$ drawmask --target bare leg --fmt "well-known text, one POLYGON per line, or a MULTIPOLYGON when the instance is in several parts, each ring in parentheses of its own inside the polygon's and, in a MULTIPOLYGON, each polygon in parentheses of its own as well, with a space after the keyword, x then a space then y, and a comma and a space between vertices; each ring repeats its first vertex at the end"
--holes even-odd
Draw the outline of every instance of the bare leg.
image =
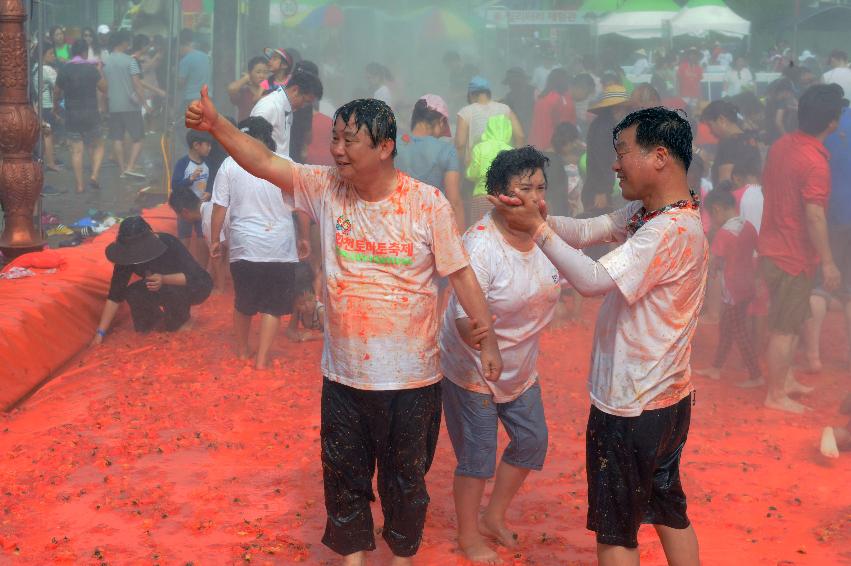
POLYGON ((71 158, 72 166, 76 184, 76 192, 81 194, 84 190, 83 173, 83 155, 84 149, 83 142, 79 140, 70 141, 71 158))
POLYGON ((127 164, 127 170, 135 170, 136 162, 139 156, 142 149, 142 140, 132 143, 130 152, 127 164))
POLYGON ((851 300, 847 300, 844 305, 844 310, 846 326, 846 339, 848 346, 847 353, 848 351, 849 359, 847 362, 847 368, 851 368, 851 300))
POLYGON ((57 165, 55 161, 55 155, 53 138, 53 134, 51 133, 43 136, 44 143, 44 162, 47 166, 56 169, 57 165))
POLYGON ((207 266, 209 259, 209 250, 206 241, 203 237, 196 234, 194 237, 194 249, 192 254, 200 266, 207 266))
POLYGON ((250 357, 249 338, 250 326, 252 317, 244 315, 235 310, 234 311, 234 325, 236 340, 236 350, 237 356, 241 359, 247 359, 250 357))
POLYGON ((90 149, 91 168, 92 168, 90 180, 97 182, 99 177, 104 155, 104 144, 102 139, 97 138, 89 149, 90 149))
POLYGON ((469 560, 480 563, 491 564, 498 564, 502 562, 497 553, 489 547, 479 528, 479 509, 485 485, 486 479, 465 476, 455 475, 454 479, 453 492, 458 523, 458 543, 460 548, 469 560))
POLYGON ((391 566, 409 566, 413 564, 413 559, 409 557, 404 557, 394 556, 391 562, 391 566))
POLYGON ((820 338, 822 327, 827 311, 827 301, 823 296, 813 293, 810 297, 811 317, 805 322, 803 336, 806 352, 807 366, 807 371, 813 373, 819 373, 822 369, 822 363, 820 357, 820 338))
POLYGON ((119 166, 119 171, 122 172, 126 171, 124 154, 123 141, 121 140, 113 140, 113 149, 114 157, 119 166))
POLYGON ((528 475, 530 470, 526 468, 519 468, 501 460, 497 469, 494 489, 489 502, 482 517, 481 526, 483 534, 493 536, 502 544, 510 549, 517 545, 517 535, 506 526, 505 515, 512 500, 528 475))
POLYGON ((669 566, 699 566, 699 547, 697 537, 691 524, 686 529, 675 529, 670 527, 659 525, 654 525, 663 546, 669 566))
POLYGON ((269 354, 272 344, 280 326, 280 317, 267 314, 261 314, 260 319, 260 324, 259 343, 256 361, 256 369, 264 369, 267 367, 269 354))
POLYGON ((598 566, 638 566, 640 562, 639 559, 639 552, 637 548, 628 548, 621 546, 616 546, 597 543, 598 566))
POLYGON ((768 379, 768 390, 765 402, 766 407, 800 414, 805 411, 806 407, 788 397, 786 390, 786 379, 791 367, 791 363, 794 352, 795 336, 790 334, 782 334, 771 332, 769 338, 766 356, 768 379))
POLYGON ((343 557, 342 566, 366 566, 366 552, 360 551, 355 553, 347 555, 343 557))

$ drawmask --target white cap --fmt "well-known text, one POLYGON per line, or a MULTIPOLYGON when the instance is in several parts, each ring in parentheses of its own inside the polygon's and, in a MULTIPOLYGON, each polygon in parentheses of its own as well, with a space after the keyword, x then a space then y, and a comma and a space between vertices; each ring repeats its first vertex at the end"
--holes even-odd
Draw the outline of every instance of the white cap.
POLYGON ((97 33, 103 35, 109 34, 110 30, 109 26, 105 24, 102 24, 97 27, 97 33))

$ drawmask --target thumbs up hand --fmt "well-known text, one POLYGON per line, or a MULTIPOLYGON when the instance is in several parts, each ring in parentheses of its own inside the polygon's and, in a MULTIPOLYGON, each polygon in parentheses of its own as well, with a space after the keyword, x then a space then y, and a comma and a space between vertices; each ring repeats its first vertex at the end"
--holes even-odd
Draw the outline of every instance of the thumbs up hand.
POLYGON ((205 83, 200 92, 200 99, 192 101, 187 108, 185 115, 185 124, 187 128, 205 131, 211 130, 218 119, 218 113, 213 103, 208 94, 208 87, 205 83))

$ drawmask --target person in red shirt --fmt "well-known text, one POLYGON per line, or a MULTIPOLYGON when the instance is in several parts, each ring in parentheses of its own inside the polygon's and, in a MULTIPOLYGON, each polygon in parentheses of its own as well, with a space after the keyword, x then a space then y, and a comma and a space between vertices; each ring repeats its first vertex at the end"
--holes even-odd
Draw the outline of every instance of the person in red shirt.
POLYGON ((719 339, 713 366, 697 372, 712 379, 720 379, 720 371, 735 340, 749 375, 749 380, 737 384, 741 387, 755 387, 763 384, 758 358, 748 318, 749 307, 756 294, 756 266, 754 258, 758 237, 757 228, 739 214, 738 205, 734 196, 730 191, 719 188, 709 193, 703 203, 717 231, 711 245, 711 271, 721 272, 722 299, 723 303, 719 324, 719 339))
POLYGON ((700 64, 701 55, 697 49, 692 48, 688 52, 685 59, 680 63, 677 73, 679 88, 679 94, 691 107, 695 106, 701 98, 701 82, 703 78, 703 70, 700 64))
POLYGON ((532 127, 529 138, 529 143, 542 151, 552 151, 551 140, 555 126, 563 122, 576 123, 576 112, 574 100, 570 93, 570 78, 568 72, 562 68, 556 68, 551 71, 547 79, 546 86, 541 93, 534 106, 532 127))
POLYGON ((807 407, 789 397, 789 393, 810 391, 795 380, 791 370, 792 358, 797 346, 799 332, 810 315, 809 300, 816 268, 821 265, 826 289, 831 290, 838 288, 840 276, 828 242, 825 209, 830 193, 829 155, 822 141, 837 128, 842 109, 847 102, 839 85, 813 85, 801 97, 798 107, 798 130, 784 135, 769 150, 763 175, 764 208, 758 246, 761 273, 771 296, 768 324, 770 332, 766 356, 769 384, 765 405, 770 408, 797 413, 803 413, 807 407))

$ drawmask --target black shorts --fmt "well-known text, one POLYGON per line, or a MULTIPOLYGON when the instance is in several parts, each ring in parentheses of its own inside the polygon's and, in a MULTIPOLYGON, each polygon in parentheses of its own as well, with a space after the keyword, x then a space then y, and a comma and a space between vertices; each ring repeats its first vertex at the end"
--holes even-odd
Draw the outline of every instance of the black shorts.
POLYGON ((623 417, 604 413, 592 405, 586 433, 586 461, 589 503, 587 528, 596 532, 597 543, 630 548, 637 548, 637 534, 641 524, 662 525, 678 529, 687 528, 690 523, 686 513, 686 498, 679 478, 679 464, 682 450, 687 438, 693 397, 689 395, 675 405, 661 409, 645 411, 637 417, 623 417))
POLYGON ((293 262, 254 262, 242 260, 229 263, 233 281, 235 297, 235 309, 240 313, 247 316, 252 316, 258 313, 280 316, 292 313, 294 298, 295 271, 297 263, 293 262))
POLYGON ((76 111, 66 111, 66 129, 68 139, 72 141, 81 141, 86 145, 90 145, 101 138, 101 122, 100 115, 96 109, 88 112, 76 111))
POLYGON ((129 112, 118 112, 110 113, 108 127, 110 140, 121 141, 126 133, 134 143, 142 140, 144 136, 144 124, 141 111, 131 111, 129 112))

